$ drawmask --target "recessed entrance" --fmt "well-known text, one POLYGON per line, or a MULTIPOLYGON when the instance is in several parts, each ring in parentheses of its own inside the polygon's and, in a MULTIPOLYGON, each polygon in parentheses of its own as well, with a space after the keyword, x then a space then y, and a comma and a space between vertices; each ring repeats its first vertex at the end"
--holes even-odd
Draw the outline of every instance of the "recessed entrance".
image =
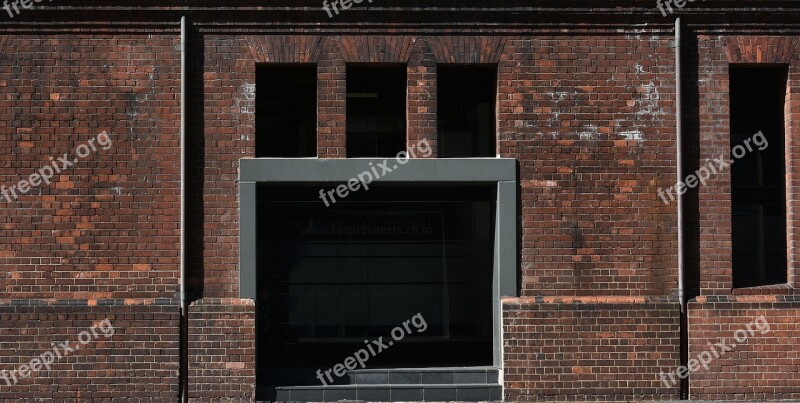
POLYGON ((383 160, 242 159, 240 175, 240 234, 241 296, 257 301, 257 379, 259 400, 276 396, 307 401, 329 396, 412 396, 430 389, 431 396, 469 397, 498 396, 502 389, 497 376, 501 362, 500 298, 516 295, 516 167, 513 159, 411 160, 365 190, 353 191, 346 197, 322 200, 319 193, 334 189, 383 160), (333 368, 380 336, 387 347, 370 356, 368 365, 343 371, 336 379, 322 385, 318 371, 333 368), (393 377, 417 379, 399 390, 393 377), (405 325, 407 330, 401 341, 391 337, 405 325), (361 385, 359 375, 378 383, 361 385))
POLYGON ((356 193, 327 207, 317 196, 322 185, 311 187, 278 187, 265 185, 258 188, 258 335, 260 367, 280 369, 312 367, 300 381, 316 382, 314 369, 332 367, 364 346, 364 340, 382 337, 390 341, 390 332, 418 313, 426 326, 409 327, 411 334, 370 359, 369 368, 492 365, 492 286, 495 204, 496 186, 431 187, 383 186, 356 193))

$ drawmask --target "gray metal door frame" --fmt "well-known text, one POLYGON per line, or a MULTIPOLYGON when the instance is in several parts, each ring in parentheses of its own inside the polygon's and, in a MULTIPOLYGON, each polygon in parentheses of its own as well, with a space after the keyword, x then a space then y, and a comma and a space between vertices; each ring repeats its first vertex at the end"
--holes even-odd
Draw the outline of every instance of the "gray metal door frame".
POLYGON ((240 228, 239 241, 240 297, 255 300, 257 296, 256 243, 257 185, 261 183, 328 184, 343 184, 378 166, 390 164, 394 169, 386 175, 372 182, 444 184, 459 184, 492 183, 497 185, 497 200, 492 292, 493 298, 493 365, 501 369, 503 364, 502 297, 518 297, 517 282, 518 265, 517 260, 517 183, 516 160, 503 158, 437 159, 413 159, 403 160, 372 158, 334 159, 299 158, 246 158, 240 160, 239 179, 240 228))

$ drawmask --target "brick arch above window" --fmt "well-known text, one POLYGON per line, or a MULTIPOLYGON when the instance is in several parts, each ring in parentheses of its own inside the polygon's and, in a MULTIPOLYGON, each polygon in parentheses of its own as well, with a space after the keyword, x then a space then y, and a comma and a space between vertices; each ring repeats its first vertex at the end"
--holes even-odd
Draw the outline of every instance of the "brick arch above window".
POLYGON ((322 51, 322 38, 319 36, 297 35, 265 35, 261 36, 251 35, 246 37, 249 49, 249 51, 257 63, 316 63, 318 60, 322 51))
POLYGON ((726 57, 729 63, 755 64, 759 63, 778 64, 789 64, 800 43, 800 38, 796 37, 754 36, 732 36, 723 38, 722 42, 726 57))
POLYGON ((464 64, 487 63, 498 63, 508 38, 504 36, 475 36, 471 37, 455 36, 437 36, 427 38, 438 64, 464 64))
POLYGON ((407 63, 411 54, 416 38, 412 36, 340 36, 342 37, 335 37, 347 63, 407 63))

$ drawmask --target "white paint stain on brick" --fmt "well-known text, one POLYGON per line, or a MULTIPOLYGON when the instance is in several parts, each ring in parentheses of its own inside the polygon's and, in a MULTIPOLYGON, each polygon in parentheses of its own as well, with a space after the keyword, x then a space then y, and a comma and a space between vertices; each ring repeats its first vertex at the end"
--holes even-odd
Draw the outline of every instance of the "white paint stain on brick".
POLYGON ((617 135, 626 137, 625 138, 625 139, 630 141, 632 140, 637 141, 641 141, 642 139, 642 132, 638 130, 629 130, 631 131, 626 131, 618 133, 617 134, 617 135))
POLYGON ((255 130, 253 122, 255 121, 255 108, 256 84, 244 82, 240 85, 236 94, 233 107, 233 112, 241 114, 250 115, 251 119, 243 119, 239 122, 241 132, 239 138, 242 141, 248 141, 251 137, 246 133, 251 133, 255 130))
POLYGON ((636 92, 639 94, 639 99, 635 102, 636 109, 635 113, 639 118, 657 115, 664 115, 667 113, 661 110, 658 104, 660 98, 660 94, 656 85, 651 80, 650 82, 639 87, 636 92))
POLYGON ((597 127, 593 125, 587 125, 586 128, 590 130, 586 130, 577 133, 581 141, 582 140, 598 140, 600 136, 599 132, 597 127))
POLYGON ((241 93, 246 95, 245 98, 248 99, 254 100, 255 98, 256 86, 255 84, 247 83, 243 83, 241 87, 240 86, 240 91, 241 93))
POLYGON ((567 92, 555 92, 550 94, 551 98, 554 100, 562 101, 568 98, 569 97, 569 93, 567 92))

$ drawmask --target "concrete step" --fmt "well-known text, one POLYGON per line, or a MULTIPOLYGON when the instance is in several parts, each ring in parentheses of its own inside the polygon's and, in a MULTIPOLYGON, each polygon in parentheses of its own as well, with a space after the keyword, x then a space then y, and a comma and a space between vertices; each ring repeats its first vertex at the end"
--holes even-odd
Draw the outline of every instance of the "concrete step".
POLYGON ((380 385, 366 384, 361 385, 297 386, 276 388, 276 401, 313 402, 335 402, 343 400, 354 400, 372 402, 416 402, 471 401, 495 401, 499 402, 502 398, 502 390, 500 384, 412 384, 404 384, 380 385))
POLYGON ((436 368, 406 368, 384 369, 365 369, 349 370, 345 376, 345 383, 357 385, 404 384, 408 385, 445 384, 498 384, 499 369, 492 367, 438 367, 436 368))

